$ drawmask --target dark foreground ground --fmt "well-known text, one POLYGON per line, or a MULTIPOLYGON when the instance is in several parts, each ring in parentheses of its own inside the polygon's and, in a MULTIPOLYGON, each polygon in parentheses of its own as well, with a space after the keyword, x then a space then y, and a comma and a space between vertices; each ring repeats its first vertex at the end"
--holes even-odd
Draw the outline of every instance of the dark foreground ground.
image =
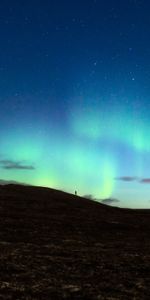
POLYGON ((112 299, 140 299, 138 300, 150 299, 150 211, 135 211, 115 208, 102 205, 95 202, 53 190, 41 188, 22 186, 9 185, 0 187, 0 299, 28 300, 33 299, 51 300, 60 299, 112 299))

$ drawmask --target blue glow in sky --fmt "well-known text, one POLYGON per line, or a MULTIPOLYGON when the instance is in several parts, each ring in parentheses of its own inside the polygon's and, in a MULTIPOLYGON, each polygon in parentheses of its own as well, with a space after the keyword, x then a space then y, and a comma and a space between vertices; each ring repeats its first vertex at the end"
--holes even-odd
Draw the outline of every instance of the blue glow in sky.
POLYGON ((1 40, 0 55, 1 59, 0 66, 0 158, 1 180, 13 180, 30 184, 52 187, 73 193, 76 189, 79 195, 91 195, 99 201, 109 198, 120 200, 113 203, 122 207, 150 207, 150 141, 149 137, 150 117, 150 22, 149 14, 150 8, 150 2, 145 0, 109 1, 88 0, 74 1, 26 1, 13 3, 9 0, 0 2, 0 32, 1 40))

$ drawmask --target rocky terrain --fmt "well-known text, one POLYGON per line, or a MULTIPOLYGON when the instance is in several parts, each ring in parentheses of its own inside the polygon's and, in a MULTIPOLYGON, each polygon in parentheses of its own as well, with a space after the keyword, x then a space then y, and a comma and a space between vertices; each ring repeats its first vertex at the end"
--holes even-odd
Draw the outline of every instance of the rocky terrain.
POLYGON ((150 299, 150 210, 137 210, 121 209, 100 204, 95 202, 62 192, 50 189, 29 186, 9 185, 5 186, 0 186, 0 299, 30 300, 81 299, 106 299, 110 300, 119 299, 140 299, 138 300, 150 299))

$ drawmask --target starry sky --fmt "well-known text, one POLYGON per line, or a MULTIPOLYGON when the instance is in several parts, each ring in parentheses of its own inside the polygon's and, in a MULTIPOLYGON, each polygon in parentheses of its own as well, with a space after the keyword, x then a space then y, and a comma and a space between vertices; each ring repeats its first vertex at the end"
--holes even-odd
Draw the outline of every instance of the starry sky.
POLYGON ((55 188, 72 193, 77 190, 79 195, 95 199, 104 203, 122 207, 150 208, 150 139, 149 134, 150 122, 150 3, 146 0, 128 0, 124 1, 116 0, 79 0, 74 1, 66 0, 33 0, 19 1, 1 0, 0 5, 0 174, 0 183, 12 181, 55 188))

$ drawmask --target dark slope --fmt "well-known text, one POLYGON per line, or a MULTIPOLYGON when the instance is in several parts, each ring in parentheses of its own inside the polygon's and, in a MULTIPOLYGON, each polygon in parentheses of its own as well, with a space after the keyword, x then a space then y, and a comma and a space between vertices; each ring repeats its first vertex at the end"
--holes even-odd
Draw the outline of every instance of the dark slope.
POLYGON ((7 185, 0 187, 0 299, 13 299, 17 300, 26 299, 55 299, 143 299, 150 299, 150 211, 121 209, 107 206, 95 202, 62 192, 50 189, 28 186, 7 185))

